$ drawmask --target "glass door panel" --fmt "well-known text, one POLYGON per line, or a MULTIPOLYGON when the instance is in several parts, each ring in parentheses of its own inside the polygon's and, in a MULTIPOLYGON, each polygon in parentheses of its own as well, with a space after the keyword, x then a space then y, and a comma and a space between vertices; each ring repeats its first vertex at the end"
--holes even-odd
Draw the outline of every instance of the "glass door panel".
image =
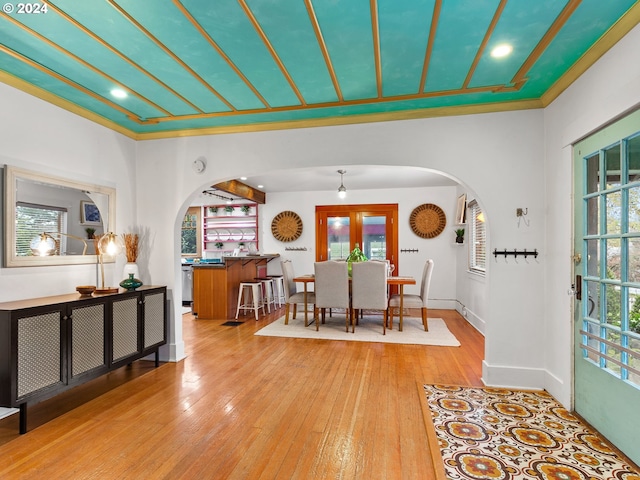
POLYGON ((350 244, 350 218, 347 216, 329 216, 327 219, 327 260, 345 260, 351 251, 350 244))
POLYGON ((370 216, 363 213, 362 228, 362 244, 361 249, 368 259, 386 260, 387 243, 386 238, 386 216, 370 216))

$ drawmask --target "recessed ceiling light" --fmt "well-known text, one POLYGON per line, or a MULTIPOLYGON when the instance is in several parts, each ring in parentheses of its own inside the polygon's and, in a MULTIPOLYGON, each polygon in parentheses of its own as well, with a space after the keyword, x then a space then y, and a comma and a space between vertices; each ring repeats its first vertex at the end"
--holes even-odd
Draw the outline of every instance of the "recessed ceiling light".
POLYGON ((499 58, 504 57, 508 55, 512 52, 513 48, 511 45, 506 44, 502 44, 497 46, 491 51, 491 56, 495 58, 499 58))
POLYGON ((245 176, 243 176, 239 178, 242 180, 245 181, 247 180, 247 177, 245 176))
POLYGON ((111 95, 116 98, 122 99, 127 97, 127 93, 123 89, 117 88, 115 88, 110 91, 111 95))
POLYGON ((257 188, 264 188, 264 185, 258 185, 257 188))

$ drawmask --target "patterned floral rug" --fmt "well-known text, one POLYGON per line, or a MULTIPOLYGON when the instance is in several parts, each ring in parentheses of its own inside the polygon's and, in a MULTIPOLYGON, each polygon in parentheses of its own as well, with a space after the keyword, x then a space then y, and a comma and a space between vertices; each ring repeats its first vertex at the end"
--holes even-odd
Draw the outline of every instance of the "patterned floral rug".
POLYGON ((492 388, 473 388, 439 385, 424 385, 424 413, 427 430, 436 434, 434 439, 439 445, 444 467, 443 478, 485 480, 533 479, 556 480, 640 480, 640 470, 613 450, 602 437, 565 409, 544 391, 520 391, 492 388))

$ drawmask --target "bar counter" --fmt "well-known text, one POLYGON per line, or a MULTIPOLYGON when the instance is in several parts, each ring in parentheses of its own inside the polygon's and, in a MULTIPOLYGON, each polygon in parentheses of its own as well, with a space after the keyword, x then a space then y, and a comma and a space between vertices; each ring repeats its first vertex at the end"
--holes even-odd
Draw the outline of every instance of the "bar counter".
POLYGON ((279 254, 251 255, 236 257, 227 256, 223 258, 221 263, 193 263, 193 314, 199 319, 209 320, 214 319, 230 319, 235 318, 239 285, 243 281, 252 281, 260 275, 265 275, 267 263, 275 258, 279 258, 279 254))

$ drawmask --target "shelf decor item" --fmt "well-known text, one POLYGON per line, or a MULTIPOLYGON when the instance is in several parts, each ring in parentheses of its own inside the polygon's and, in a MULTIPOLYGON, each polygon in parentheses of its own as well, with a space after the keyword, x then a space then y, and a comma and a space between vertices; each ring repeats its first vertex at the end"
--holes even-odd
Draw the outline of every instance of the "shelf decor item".
POLYGON ((118 284, 123 288, 124 288, 128 291, 133 291, 137 288, 141 286, 143 284, 139 279, 135 278, 133 273, 129 273, 129 277, 122 281, 118 284))
POLYGON ((441 234, 446 225, 446 216, 441 208, 434 204, 424 204, 415 208, 412 212, 409 219, 410 226, 413 232, 418 236, 425 239, 433 238, 441 234))
POLYGON ((136 233, 123 233, 122 235, 127 262, 124 267, 123 274, 126 280, 127 275, 132 274, 137 278, 139 275, 139 270, 136 262, 139 255, 139 235, 136 233))
POLYGON ((303 224, 299 216, 294 211, 283 211, 275 216, 272 222, 271 228, 273 236, 278 240, 284 242, 290 242, 299 238, 302 232, 303 224))
POLYGON ((241 211, 244 215, 248 215, 250 212, 250 208, 252 208, 248 205, 242 205, 240 209, 241 209, 241 211))
POLYGON ((224 209, 227 215, 231 215, 234 211, 234 207, 230 205, 228 205, 224 207, 224 209))
POLYGON ((461 229, 457 229, 455 230, 456 236, 456 243, 460 243, 460 244, 464 243, 464 237, 465 231, 462 227, 461 229))

